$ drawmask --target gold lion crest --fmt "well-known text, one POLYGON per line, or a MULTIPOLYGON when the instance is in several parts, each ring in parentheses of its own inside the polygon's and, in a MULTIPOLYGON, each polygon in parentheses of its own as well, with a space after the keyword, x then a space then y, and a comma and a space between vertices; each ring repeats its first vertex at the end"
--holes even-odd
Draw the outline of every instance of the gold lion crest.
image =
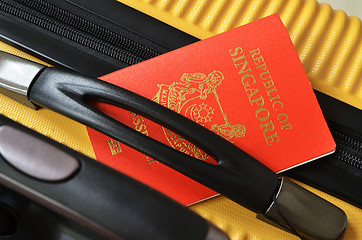
MULTIPOLYGON (((183 115, 204 126, 208 122, 214 122, 209 129, 230 141, 235 137, 241 137, 245 136, 245 126, 241 124, 237 124, 233 125, 228 121, 226 113, 223 110, 216 91, 217 87, 221 85, 224 78, 223 74, 219 71, 213 71, 207 75, 202 73, 184 73, 181 77, 180 81, 173 83, 169 85, 165 84, 158 84, 159 89, 153 100, 158 103, 183 115)), ((162 127, 165 136, 172 147, 178 150, 194 156, 197 158, 204 160, 209 156, 191 143, 174 133, 162 127)))

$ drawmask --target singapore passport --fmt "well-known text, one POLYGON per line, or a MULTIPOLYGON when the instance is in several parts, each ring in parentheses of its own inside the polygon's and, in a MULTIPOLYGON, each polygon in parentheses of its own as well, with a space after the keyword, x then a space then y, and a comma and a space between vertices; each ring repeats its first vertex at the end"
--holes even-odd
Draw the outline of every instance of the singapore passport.
MULTIPOLYGON (((336 146, 318 104, 309 81, 290 38, 278 15, 272 15, 251 23, 138 64, 109 74, 100 79, 133 91, 181 114, 202 125, 236 145, 276 172, 281 172, 333 152, 336 146)), ((91 129, 87 129, 98 160, 147 184, 186 205, 214 196, 216 193, 158 162, 114 140, 91 129)), ((213 159, 200 149, 187 140, 139 115, 104 103, 97 103, 97 108, 138 131, 196 158, 212 163, 213 159)))

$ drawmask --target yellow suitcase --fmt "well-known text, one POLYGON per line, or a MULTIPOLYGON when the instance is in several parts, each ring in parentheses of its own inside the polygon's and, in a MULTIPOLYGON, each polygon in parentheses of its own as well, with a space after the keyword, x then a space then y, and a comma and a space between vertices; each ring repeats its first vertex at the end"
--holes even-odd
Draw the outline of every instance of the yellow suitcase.
MULTIPOLYGON (((362 63, 361 20, 355 17, 349 17, 342 11, 333 11, 328 4, 319 4, 314 0, 272 0, 268 1, 256 0, 217 0, 213 1, 203 0, 118 0, 123 3, 169 24, 194 36, 202 39, 274 13, 278 13, 286 26, 312 84, 314 88, 362 110, 362 84, 361 69, 362 63)), ((282 230, 265 223, 255 218, 255 214, 237 205, 224 197, 220 196, 189 207, 194 210, 224 230, 233 240, 260 239, 297 239, 297 237, 282 230)), ((84 126, 48 110, 44 109, 35 112, 10 99, 0 95, 0 113, 91 157, 95 158, 89 138, 84 126)), ((344 239, 362 239, 362 210, 339 199, 305 185, 300 184, 343 209, 348 217, 348 225, 344 239)), ((0 49, 35 61, 39 60, 4 43, 0 43, 0 49)))

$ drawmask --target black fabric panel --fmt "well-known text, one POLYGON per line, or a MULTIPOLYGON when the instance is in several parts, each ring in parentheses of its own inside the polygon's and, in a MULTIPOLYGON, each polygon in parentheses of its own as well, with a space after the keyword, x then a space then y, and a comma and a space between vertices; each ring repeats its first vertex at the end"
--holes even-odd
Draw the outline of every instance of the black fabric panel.
POLYGON ((317 160, 308 164, 299 167, 292 170, 288 171, 287 175, 324 191, 330 194, 340 198, 362 209, 362 179, 350 173, 344 169, 336 166, 331 163, 331 157, 325 157, 325 158, 317 160))

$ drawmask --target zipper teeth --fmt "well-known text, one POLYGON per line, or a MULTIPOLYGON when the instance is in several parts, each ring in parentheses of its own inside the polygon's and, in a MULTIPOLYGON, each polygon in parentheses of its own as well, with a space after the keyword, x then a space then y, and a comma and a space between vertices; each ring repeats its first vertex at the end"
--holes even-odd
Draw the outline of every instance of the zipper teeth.
POLYGON ((34 12, 19 6, 0 0, 0 10, 18 18, 24 20, 37 26, 61 36, 79 44, 86 46, 106 55, 130 65, 134 64, 145 60, 110 44, 65 26, 55 21, 49 19, 34 12))
POLYGON ((333 135, 334 139, 339 142, 346 146, 351 148, 357 151, 362 152, 362 142, 357 140, 357 139, 351 137, 339 131, 333 130, 331 130, 333 135))
POLYGON ((358 169, 362 169, 362 158, 360 153, 362 153, 362 142, 355 138, 351 137, 348 135, 340 131, 336 130, 332 128, 331 131, 335 141, 340 144, 337 144, 336 152, 333 155, 335 158, 353 167, 358 169))
POLYGON ((148 59, 156 56, 160 54, 153 50, 135 42, 107 29, 103 27, 86 20, 78 16, 68 12, 62 9, 47 2, 40 0, 16 0, 40 12, 56 19, 67 24, 92 35, 96 37, 104 40, 114 45, 127 50, 146 59, 148 59), (51 16, 49 15, 51 12, 51 16))
POLYGON ((362 161, 361 157, 360 157, 356 154, 355 154, 343 149, 339 149, 337 148, 335 155, 337 158, 337 159, 342 161, 356 168, 361 169, 362 169, 362 161))

